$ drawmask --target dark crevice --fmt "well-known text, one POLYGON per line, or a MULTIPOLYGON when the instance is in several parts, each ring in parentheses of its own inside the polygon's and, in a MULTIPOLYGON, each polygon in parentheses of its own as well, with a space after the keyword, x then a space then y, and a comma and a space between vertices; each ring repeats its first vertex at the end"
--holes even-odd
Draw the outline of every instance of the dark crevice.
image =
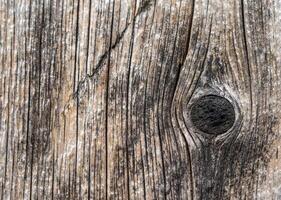
MULTIPOLYGON (((73 99, 75 97, 80 89, 87 79, 93 78, 95 75, 99 73, 102 68, 105 61, 111 51, 115 49, 124 37, 124 36, 132 22, 129 22, 126 26, 122 31, 122 32, 118 34, 115 40, 110 46, 110 47, 100 58, 98 62, 91 73, 86 75, 81 81, 79 81, 75 92, 71 95, 73 99)), ((135 21, 139 15, 146 11, 151 7, 152 3, 150 0, 146 0, 148 1, 145 1, 135 16, 132 21, 135 21)))

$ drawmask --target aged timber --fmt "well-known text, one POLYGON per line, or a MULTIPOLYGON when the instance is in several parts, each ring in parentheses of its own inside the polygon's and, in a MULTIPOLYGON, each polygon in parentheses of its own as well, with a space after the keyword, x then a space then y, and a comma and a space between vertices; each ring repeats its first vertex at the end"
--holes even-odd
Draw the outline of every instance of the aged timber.
POLYGON ((281 0, 88 0, 0 0, 0 199, 75 199, 136 200, 143 199, 218 200, 236 199, 281 200, 281 161, 280 157, 281 135, 281 0))

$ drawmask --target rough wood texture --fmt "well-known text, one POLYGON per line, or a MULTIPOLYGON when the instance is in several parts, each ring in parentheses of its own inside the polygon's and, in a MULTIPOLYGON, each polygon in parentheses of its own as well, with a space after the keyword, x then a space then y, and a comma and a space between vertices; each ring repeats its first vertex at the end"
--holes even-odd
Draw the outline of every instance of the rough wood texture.
POLYGON ((0 191, 1 199, 149 199, 199 199, 208 200, 243 199, 276 200, 281 199, 281 161, 280 157, 281 139, 281 0, 87 0, 0 0, 0 191), (228 99, 234 106, 236 114, 234 126, 227 132, 218 136, 205 134, 195 129, 189 117, 191 104, 200 97, 208 94, 221 96, 228 99))

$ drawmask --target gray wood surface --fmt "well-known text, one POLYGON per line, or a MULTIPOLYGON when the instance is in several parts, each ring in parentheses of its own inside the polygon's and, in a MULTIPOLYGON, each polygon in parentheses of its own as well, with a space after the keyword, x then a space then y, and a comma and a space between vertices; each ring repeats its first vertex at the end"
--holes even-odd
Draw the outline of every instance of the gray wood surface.
POLYGON ((238 199, 281 200, 281 127, 281 0, 0 0, 0 199, 92 199, 133 200, 144 199, 217 200, 238 199), (235 112, 235 123, 229 131, 218 135, 207 134, 194 127, 190 117, 191 106, 203 95, 217 95, 225 98, 233 105, 235 112))

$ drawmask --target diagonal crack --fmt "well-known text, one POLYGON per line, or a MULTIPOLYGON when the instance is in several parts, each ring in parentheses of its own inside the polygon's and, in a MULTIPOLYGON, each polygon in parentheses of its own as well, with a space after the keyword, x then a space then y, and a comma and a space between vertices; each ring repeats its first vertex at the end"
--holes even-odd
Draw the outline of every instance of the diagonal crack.
MULTIPOLYGON (((94 77, 94 75, 98 73, 101 69, 110 51, 116 48, 119 43, 120 43, 129 27, 131 24, 131 22, 127 24, 127 25, 123 30, 121 33, 119 33, 115 41, 112 45, 100 58, 96 66, 91 74, 87 74, 83 79, 84 80, 79 81, 76 91, 71 95, 74 98, 78 95, 79 91, 87 79, 94 77)), ((149 10, 153 3, 152 0, 144 0, 141 5, 137 12, 137 13, 132 21, 136 20, 137 17, 144 12, 149 10)))
POLYGON ((127 30, 130 25, 129 23, 117 37, 115 41, 112 45, 100 58, 97 64, 94 68, 93 72, 91 74, 87 74, 83 79, 79 81, 76 91, 71 95, 73 99, 74 98, 79 94, 79 91, 84 84, 86 80, 87 80, 93 77, 102 69, 104 62, 105 62, 108 55, 111 50, 115 49, 120 42, 124 36, 127 30))
MULTIPOLYGON (((79 81, 75 92, 74 92, 70 95, 68 100, 65 105, 63 111, 63 113, 65 113, 65 109, 70 106, 69 105, 71 100, 77 98, 77 97, 79 94, 79 92, 82 88, 84 84, 87 80, 92 78, 102 69, 103 65, 106 60, 107 56, 108 56, 109 52, 116 48, 123 38, 128 29, 131 24, 131 22, 129 22, 126 26, 122 31, 122 32, 118 34, 116 39, 112 45, 100 58, 97 64, 94 68, 93 72, 91 74, 87 74, 83 79, 79 81)), ((136 20, 137 17, 143 13, 149 10, 152 5, 155 4, 155 1, 151 0, 144 0, 141 4, 135 16, 132 20, 132 21, 136 20)))

